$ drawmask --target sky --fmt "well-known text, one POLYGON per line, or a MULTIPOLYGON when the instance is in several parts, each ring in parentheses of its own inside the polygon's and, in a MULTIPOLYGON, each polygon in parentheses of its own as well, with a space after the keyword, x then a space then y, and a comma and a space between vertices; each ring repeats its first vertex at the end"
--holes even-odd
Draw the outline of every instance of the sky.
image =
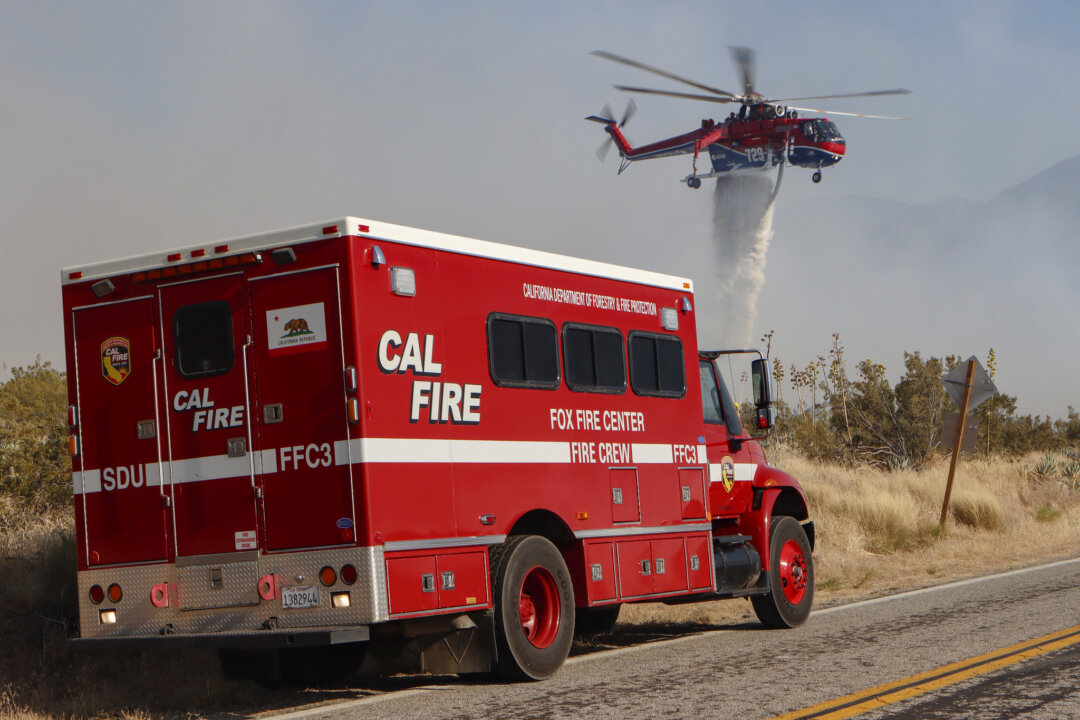
MULTIPOLYGON (((951 2, 468 2, 77 2, 0 0, 0 361, 9 368, 42 359, 63 366, 61 267, 352 215, 636 266, 693 278, 700 294, 711 289, 712 194, 678 183, 690 170, 686 157, 639 163, 618 177, 615 152, 602 165, 594 154, 605 135, 583 118, 610 102, 620 112, 627 99, 613 83, 677 88, 647 74, 588 55, 597 48, 626 55, 721 88, 739 89, 727 45, 748 45, 758 50, 757 86, 766 95, 784 97, 907 87, 911 96, 820 101, 828 109, 911 117, 905 122, 835 118, 849 144, 847 157, 814 186, 805 172, 790 172, 781 192, 753 337, 774 329, 773 350, 799 365, 827 352, 833 332, 840 330, 852 362, 866 356, 899 370, 905 349, 930 355, 998 353, 1000 389, 1018 397, 1021 411, 1062 417, 1080 398, 1059 392, 1065 378, 1032 372, 1028 339, 995 325, 953 336, 947 323, 896 326, 888 321, 905 307, 903 294, 882 301, 882 318, 857 318, 827 268, 842 276, 848 260, 831 245, 828 218, 805 219, 795 209, 855 194, 915 204, 956 197, 981 202, 1080 152, 1080 140, 1059 131, 1080 113, 1080 52, 1072 35, 1080 23, 1080 3, 963 1, 951 2), (798 262, 809 249, 830 261, 811 272, 798 262)), ((647 96, 625 132, 637 144, 689 131, 721 106, 647 96)), ((697 318, 704 340, 724 314, 697 318)), ((1072 341, 1057 351, 1072 365, 1080 348, 1072 341)), ((963 292, 990 292, 974 277, 963 292)), ((872 287, 871 266, 858 271, 872 287)))

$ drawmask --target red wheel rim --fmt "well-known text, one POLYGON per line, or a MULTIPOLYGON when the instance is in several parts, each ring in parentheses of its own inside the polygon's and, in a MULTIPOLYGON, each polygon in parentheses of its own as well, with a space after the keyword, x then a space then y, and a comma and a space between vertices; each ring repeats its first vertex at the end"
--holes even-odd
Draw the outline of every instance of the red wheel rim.
POLYGON ((801 546, 795 540, 788 540, 781 549, 779 563, 779 577, 785 597, 792 605, 798 605, 805 596, 807 576, 806 563, 801 546))
POLYGON ((561 602, 556 583, 551 573, 545 567, 537 566, 530 569, 523 580, 519 596, 519 619, 525 636, 533 646, 542 649, 550 646, 558 634, 561 612, 561 602))

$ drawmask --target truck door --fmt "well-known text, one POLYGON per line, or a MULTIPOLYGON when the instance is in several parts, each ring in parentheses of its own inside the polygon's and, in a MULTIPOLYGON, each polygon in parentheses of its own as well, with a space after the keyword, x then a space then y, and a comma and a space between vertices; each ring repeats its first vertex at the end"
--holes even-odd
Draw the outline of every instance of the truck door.
POLYGON ((323 268, 249 280, 253 343, 256 427, 258 447, 267 460, 257 480, 261 489, 265 545, 269 551, 351 544, 355 538, 353 492, 349 452, 341 320, 339 312, 339 277, 337 268, 323 268))
POLYGON ((166 499, 164 494, 156 367, 160 360, 154 332, 155 310, 152 296, 73 309, 72 314, 75 360, 78 454, 72 459, 77 512, 81 512, 85 530, 87 557, 82 559, 88 566, 160 561, 168 558, 166 499))
POLYGON ((714 362, 700 358, 699 362, 704 420, 704 433, 710 470, 710 509, 714 517, 740 513, 745 510, 752 494, 750 483, 752 479, 750 453, 740 438, 746 437, 738 417, 737 412, 714 362))
POLYGON ((162 286, 159 290, 169 442, 171 488, 177 558, 253 550, 257 548, 257 535, 253 459, 250 452, 249 411, 247 400, 246 344, 249 333, 245 319, 241 274, 235 274, 162 286))

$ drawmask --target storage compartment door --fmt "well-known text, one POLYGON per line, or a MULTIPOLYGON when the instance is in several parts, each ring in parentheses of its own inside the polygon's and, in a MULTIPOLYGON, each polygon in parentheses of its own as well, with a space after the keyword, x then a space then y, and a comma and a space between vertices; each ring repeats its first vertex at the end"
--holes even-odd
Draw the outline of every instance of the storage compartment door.
POLYGON ((72 459, 76 511, 84 525, 87 557, 80 559, 90 566, 167 560, 167 517, 162 485, 160 422, 158 407, 157 348, 155 343, 153 298, 148 297, 75 309, 71 318, 75 343, 75 367, 79 454, 72 459))
POLYGON ((269 551, 350 544, 355 540, 353 491, 350 461, 337 268, 326 268, 255 279, 249 282, 253 335, 255 406, 259 448, 263 462, 257 481, 262 488, 266 546, 269 551))

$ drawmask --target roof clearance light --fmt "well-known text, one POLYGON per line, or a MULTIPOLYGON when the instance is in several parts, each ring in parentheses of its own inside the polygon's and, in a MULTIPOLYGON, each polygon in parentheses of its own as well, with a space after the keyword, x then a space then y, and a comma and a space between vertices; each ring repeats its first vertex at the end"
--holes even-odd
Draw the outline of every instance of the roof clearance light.
POLYGON ((193 250, 190 254, 192 258, 196 258, 205 256, 206 250, 202 248, 199 249, 193 250))
POLYGON ((182 253, 172 253, 167 256, 167 262, 176 262, 182 259, 182 253))
POLYGON ((229 244, 223 244, 214 247, 214 253, 217 254, 225 253, 229 251, 229 244))
POLYGON ((77 280, 82 278, 83 273, 80 271, 77 271, 69 273, 69 280, 77 280))
POLYGON ((332 226, 322 227, 322 234, 325 235, 337 234, 339 231, 337 225, 330 225, 332 226))
POLYGON ((665 308, 661 308, 661 323, 663 329, 671 331, 677 331, 679 328, 678 314, 675 308, 663 307, 665 308))
POLYGON ((358 225, 358 232, 365 233, 366 233, 370 232, 370 229, 368 225, 358 225))
POLYGON ((415 275, 412 268, 402 267, 391 267, 391 279, 392 291, 395 295, 412 297, 416 295, 416 288, 415 275))

